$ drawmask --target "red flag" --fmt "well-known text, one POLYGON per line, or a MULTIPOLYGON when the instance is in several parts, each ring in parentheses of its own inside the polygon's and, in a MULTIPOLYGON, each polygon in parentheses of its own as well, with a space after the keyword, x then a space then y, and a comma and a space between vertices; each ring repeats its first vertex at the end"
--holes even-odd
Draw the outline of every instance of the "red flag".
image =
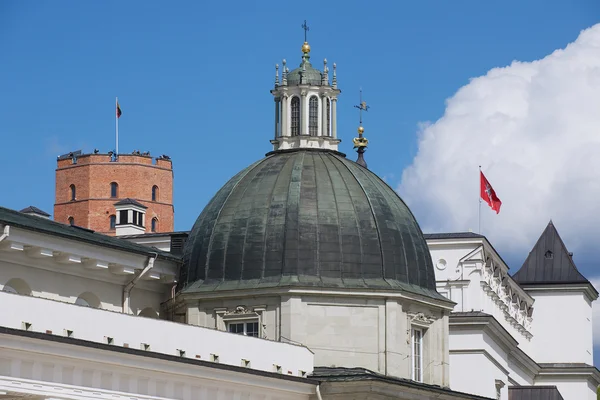
POLYGON ((116 108, 116 114, 117 118, 121 118, 120 117, 122 113, 119 105, 117 101, 116 108))
POLYGON ((502 203, 500 199, 497 196, 494 190, 482 172, 480 170, 480 195, 483 200, 498 214, 500 210, 502 203))

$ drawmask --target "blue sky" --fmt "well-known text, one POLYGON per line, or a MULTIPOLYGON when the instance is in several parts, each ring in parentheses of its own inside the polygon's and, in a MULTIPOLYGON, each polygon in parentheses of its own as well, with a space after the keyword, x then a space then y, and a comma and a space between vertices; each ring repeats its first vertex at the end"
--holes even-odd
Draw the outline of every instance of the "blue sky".
POLYGON ((123 112, 120 124, 120 150, 127 153, 135 149, 169 155, 174 159, 175 176, 176 230, 189 229, 207 201, 229 177, 269 151, 273 113, 272 88, 275 64, 286 58, 291 67, 300 62, 300 47, 303 41, 302 20, 308 19, 313 64, 321 67, 323 57, 337 64, 340 89, 338 133, 344 141, 340 148, 354 158, 350 140, 355 136, 358 115, 352 106, 357 103, 359 86, 371 108, 365 118, 366 135, 371 141, 366 155, 370 168, 394 184, 415 155, 418 122, 436 120, 444 112, 445 100, 473 77, 514 60, 534 60, 574 40, 580 31, 596 22, 600 6, 591 1, 519 1, 491 2, 465 1, 381 2, 370 5, 363 1, 302 2, 303 8, 288 2, 175 2, 110 1, 96 2, 56 1, 49 2, 0 1, 0 75, 0 131, 4 146, 4 163, 11 171, 3 176, 10 194, 3 196, 2 206, 19 209, 32 204, 52 213, 56 155, 78 149, 114 149, 114 96, 119 97, 123 112))
MULTIPOLYGON (((509 65, 513 60, 530 61, 540 59, 575 40, 581 31, 599 21, 600 5, 596 0, 546 1, 403 1, 375 2, 355 1, 301 2, 213 2, 99 1, 0 1, 0 133, 3 145, 3 194, 0 205, 18 210, 32 204, 52 213, 56 155, 75 150, 114 150, 114 98, 118 95, 123 113, 120 123, 120 151, 151 151, 152 155, 168 154, 173 158, 175 173, 176 230, 188 230, 211 197, 230 177, 269 151, 273 124, 272 88, 276 64, 286 58, 291 69, 300 62, 304 18, 308 21, 313 64, 321 68, 323 57, 338 64, 338 83, 342 91, 338 105, 338 135, 344 140, 340 149, 354 159, 351 143, 356 131, 359 87, 371 108, 365 117, 365 136, 371 141, 366 156, 370 168, 396 186, 417 153, 419 124, 441 118, 448 100, 457 90, 493 68, 509 65)), ((591 248, 583 248, 579 261, 585 273, 592 274, 591 248)), ((515 272, 526 254, 502 253, 515 272)))

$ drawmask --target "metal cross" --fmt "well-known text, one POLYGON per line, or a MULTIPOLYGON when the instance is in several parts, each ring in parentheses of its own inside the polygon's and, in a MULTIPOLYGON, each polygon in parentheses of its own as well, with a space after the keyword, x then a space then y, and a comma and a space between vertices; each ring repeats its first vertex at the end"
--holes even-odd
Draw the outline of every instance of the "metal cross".
POLYGON ((305 19, 304 22, 302 26, 301 26, 304 30, 304 41, 307 42, 307 33, 309 30, 309 26, 308 28, 307 22, 305 19))
POLYGON ((359 121, 362 126, 362 111, 369 111, 367 110, 371 107, 367 105, 365 101, 362 100, 362 89, 360 89, 360 103, 359 105, 355 105, 354 107, 359 109, 359 121))

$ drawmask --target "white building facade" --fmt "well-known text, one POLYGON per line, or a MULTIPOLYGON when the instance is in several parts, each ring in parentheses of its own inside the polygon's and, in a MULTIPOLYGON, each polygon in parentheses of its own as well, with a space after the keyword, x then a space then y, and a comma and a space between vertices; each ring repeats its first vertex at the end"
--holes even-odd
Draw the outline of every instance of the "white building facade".
POLYGON ((457 304, 450 316, 450 385, 453 389, 505 400, 510 399, 511 388, 548 387, 555 387, 564 400, 596 400, 596 387, 600 384, 600 375, 593 364, 592 321, 592 303, 599 296, 591 284, 577 270, 569 253, 552 223, 550 222, 520 270, 512 276, 508 271, 508 267, 487 239, 483 236, 471 233, 431 234, 426 236, 436 270, 437 290, 457 304))

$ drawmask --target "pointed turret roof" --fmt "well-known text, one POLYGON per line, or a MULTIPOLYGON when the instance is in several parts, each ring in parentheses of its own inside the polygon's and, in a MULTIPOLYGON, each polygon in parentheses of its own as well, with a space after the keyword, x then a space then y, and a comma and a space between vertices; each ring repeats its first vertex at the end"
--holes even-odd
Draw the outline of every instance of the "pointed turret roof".
POLYGON ((533 284, 591 284, 578 270, 572 258, 572 253, 569 252, 557 231, 552 221, 550 221, 546 228, 529 254, 522 267, 512 276, 520 285, 533 284))

